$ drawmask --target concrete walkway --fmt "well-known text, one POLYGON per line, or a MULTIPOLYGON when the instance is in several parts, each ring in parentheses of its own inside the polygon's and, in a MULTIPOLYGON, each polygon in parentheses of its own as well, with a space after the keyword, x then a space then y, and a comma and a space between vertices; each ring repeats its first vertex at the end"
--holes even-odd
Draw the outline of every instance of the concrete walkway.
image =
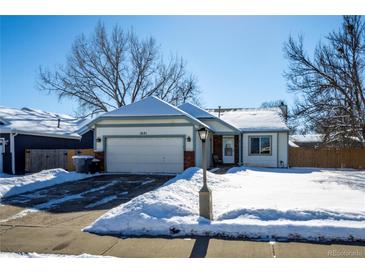
MULTIPOLYGON (((206 257, 217 258, 278 257, 365 257, 365 245, 316 244, 291 242, 287 243, 274 243, 237 240, 225 240, 202 237, 194 239, 189 238, 183 239, 148 238, 122 238, 107 236, 100 236, 88 233, 82 232, 81 229, 103 214, 106 210, 85 211, 61 213, 41 212, 31 213, 21 218, 7 221, 0 224, 0 251, 5 252, 29 252, 61 254, 70 254, 75 255, 85 253, 96 255, 103 255, 134 258, 139 257, 151 257, 164 258, 171 257, 186 258, 193 257, 199 258, 206 257)), ((12 216, 24 209, 4 204, 0 208, 2 220, 5 216, 12 216)))

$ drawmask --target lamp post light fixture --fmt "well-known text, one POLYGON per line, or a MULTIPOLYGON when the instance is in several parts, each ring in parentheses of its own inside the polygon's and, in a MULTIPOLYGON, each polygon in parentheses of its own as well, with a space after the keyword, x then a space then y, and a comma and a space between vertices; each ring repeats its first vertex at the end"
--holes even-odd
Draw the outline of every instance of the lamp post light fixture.
POLYGON ((207 168, 206 163, 207 163, 206 154, 206 140, 208 139, 209 133, 207 129, 203 128, 202 128, 198 130, 199 138, 201 139, 202 143, 202 157, 203 179, 203 187, 200 189, 199 194, 199 210, 200 216, 211 220, 213 219, 212 208, 212 197, 211 190, 208 188, 207 183, 207 179, 206 172, 207 168))

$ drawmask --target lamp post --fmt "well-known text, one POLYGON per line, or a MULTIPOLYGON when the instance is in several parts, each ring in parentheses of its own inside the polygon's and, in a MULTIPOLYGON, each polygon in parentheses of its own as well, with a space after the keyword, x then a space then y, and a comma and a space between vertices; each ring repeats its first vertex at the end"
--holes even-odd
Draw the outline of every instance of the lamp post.
POLYGON ((202 142, 202 157, 203 179, 203 186, 199 192, 199 210, 200 216, 211 220, 213 219, 212 208, 212 198, 211 191, 208 187, 207 185, 206 168, 207 170, 206 163, 206 154, 205 149, 206 143, 205 143, 208 137, 209 133, 207 129, 203 128, 202 128, 197 131, 202 142))

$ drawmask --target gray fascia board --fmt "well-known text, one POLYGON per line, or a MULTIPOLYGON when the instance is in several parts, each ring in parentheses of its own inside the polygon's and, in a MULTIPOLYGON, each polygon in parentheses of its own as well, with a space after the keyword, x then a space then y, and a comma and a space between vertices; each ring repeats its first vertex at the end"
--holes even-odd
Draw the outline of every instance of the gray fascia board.
POLYGON ((215 134, 213 135, 231 135, 233 136, 240 135, 240 132, 229 132, 221 131, 217 131, 213 133, 215 134))
POLYGON ((261 130, 257 129, 259 130, 241 130, 242 135, 243 134, 248 133, 270 133, 285 132, 289 132, 289 129, 285 129, 269 130, 261 130))
POLYGON ((38 136, 54 138, 71 139, 81 140, 81 136, 62 135, 56 134, 45 133, 33 132, 23 131, 19 130, 9 129, 5 130, 1 129, 0 132, 1 133, 15 133, 25 135, 38 136))
POLYGON ((161 115, 155 116, 157 115, 151 116, 116 116, 118 115, 112 116, 105 116, 99 117, 89 123, 90 124, 85 125, 89 127, 92 125, 102 120, 143 120, 164 119, 184 118, 189 121, 196 125, 199 125, 205 127, 209 130, 213 132, 213 130, 207 125, 200 121, 199 120, 190 118, 188 115, 182 115, 161 115))
POLYGON ((191 123, 151 123, 149 124, 99 124, 95 125, 99 128, 112 127, 178 127, 193 126, 193 124, 191 123))

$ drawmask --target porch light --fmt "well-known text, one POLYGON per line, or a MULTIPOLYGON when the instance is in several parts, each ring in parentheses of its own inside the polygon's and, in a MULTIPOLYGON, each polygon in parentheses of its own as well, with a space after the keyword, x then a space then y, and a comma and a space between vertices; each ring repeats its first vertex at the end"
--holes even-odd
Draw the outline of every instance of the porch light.
POLYGON ((206 140, 208 136, 208 130, 206 128, 202 128, 198 130, 198 133, 200 138, 203 143, 205 143, 206 140))
POLYGON ((101 138, 99 136, 97 139, 96 137, 96 142, 100 143, 101 142, 101 138))
POLYGON ((187 142, 191 142, 191 137, 189 135, 186 139, 187 142))

